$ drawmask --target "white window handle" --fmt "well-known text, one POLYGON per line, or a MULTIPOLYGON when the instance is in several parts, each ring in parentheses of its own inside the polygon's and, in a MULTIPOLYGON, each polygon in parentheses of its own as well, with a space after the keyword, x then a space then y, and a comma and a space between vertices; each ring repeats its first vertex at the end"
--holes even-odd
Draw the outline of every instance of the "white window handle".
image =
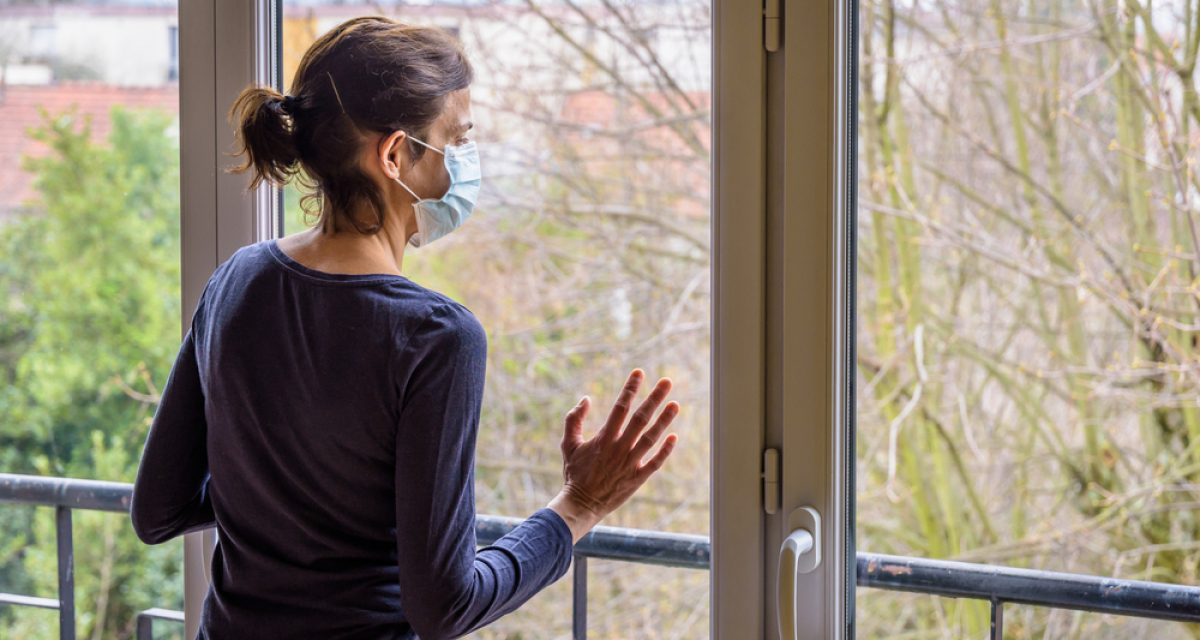
POLYGON ((788 519, 785 531, 786 537, 780 550, 778 567, 777 606, 780 640, 798 640, 796 605, 797 598, 796 585, 799 575, 810 572, 820 564, 820 543, 821 521, 818 513, 813 507, 802 507, 792 512, 788 519))

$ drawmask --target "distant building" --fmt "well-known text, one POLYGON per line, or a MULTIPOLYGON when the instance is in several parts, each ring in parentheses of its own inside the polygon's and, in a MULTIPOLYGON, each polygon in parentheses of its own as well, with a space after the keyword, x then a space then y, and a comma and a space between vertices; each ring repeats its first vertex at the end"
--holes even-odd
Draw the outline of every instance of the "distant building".
POLYGON ((172 7, 55 4, 46 6, 0 6, 0 83, 7 85, 43 85, 61 81, 97 81, 116 86, 131 87, 158 86, 178 80, 178 23, 176 9, 172 7))
MULTIPOLYGON (((46 6, 0 6, 0 84, 41 84, 69 80, 92 80, 118 86, 154 86, 179 80, 178 16, 175 7, 54 4, 46 6)), ((552 46, 558 39, 542 18, 525 7, 503 5, 469 6, 444 4, 381 6, 366 4, 284 5, 282 59, 286 87, 305 50, 315 38, 348 18, 380 12, 398 20, 441 27, 461 39, 483 67, 532 63, 569 51, 552 46)), ((710 38, 684 26, 668 26, 679 17, 663 14, 662 25, 639 30, 636 36, 655 50, 658 60, 677 74, 685 90, 695 90, 709 85, 710 38)), ((541 11, 559 21, 579 43, 603 63, 619 70, 628 66, 629 54, 625 46, 604 38, 600 27, 612 17, 601 16, 591 25, 562 6, 550 5, 541 11)), ((640 14, 681 9, 678 4, 667 7, 653 4, 638 9, 640 14)), ((581 86, 593 79, 589 68, 574 80, 581 86)), ((637 65, 627 69, 635 74, 637 65)))

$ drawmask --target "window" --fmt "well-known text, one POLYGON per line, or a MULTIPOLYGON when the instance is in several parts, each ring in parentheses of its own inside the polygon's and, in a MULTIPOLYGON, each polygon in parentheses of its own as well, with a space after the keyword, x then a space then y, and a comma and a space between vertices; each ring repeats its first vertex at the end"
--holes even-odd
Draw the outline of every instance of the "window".
MULTIPOLYGON (((592 560, 586 609, 591 637, 776 638, 780 603, 795 611, 801 638, 979 637, 1004 604, 855 588, 855 558, 880 553, 1196 585, 1200 410, 1196 399, 1199 236, 1195 229, 1196 8, 1182 0, 1119 3, 832 0, 797 10, 755 0, 625 2, 419 3, 199 0, 185 4, 129 2, 0 6, 0 472, 131 481, 145 429, 191 310, 212 270, 242 245, 304 228, 299 189, 245 195, 246 177, 229 175, 227 106, 252 81, 285 87, 310 42, 347 17, 371 12, 450 29, 474 54, 474 117, 487 177, 479 207, 461 231, 405 257, 408 277, 465 303, 489 330, 490 358, 477 468, 479 513, 520 517, 545 503, 557 486, 560 417, 582 392, 604 403, 631 366, 675 378, 682 443, 668 469, 607 525, 712 536, 712 572, 592 560), (819 512, 822 565, 791 577, 775 563, 793 513, 807 505, 819 512), (795 605, 775 599, 786 579, 796 585, 795 605)), ((189 611, 187 637, 193 637, 205 584, 202 540, 150 550, 136 543, 119 515, 77 514, 79 635, 120 637, 138 612, 156 606, 189 611)), ((53 597, 54 518, 31 507, 6 505, 0 523, 0 552, 0 593, 53 597)), ((1191 637, 1193 626, 1014 604, 1006 620, 1013 637, 1191 637)), ((580 637, 571 612, 578 581, 566 580, 477 637, 580 637)), ((53 612, 0 606, 0 636, 32 637, 53 625, 53 612)))
MULTIPOLYGON (((478 513, 522 517, 546 503, 561 487, 561 419, 584 393, 596 402, 588 424, 596 429, 629 369, 643 367, 649 381, 668 375, 676 383, 671 397, 685 407, 673 428, 682 438, 670 464, 605 525, 708 535, 709 388, 711 100, 709 20, 706 1, 681 0, 647 6, 547 4, 543 6, 495 4, 477 8, 457 4, 399 5, 383 10, 391 19, 432 25, 457 24, 456 33, 471 53, 477 76, 472 88, 473 136, 481 150, 484 179, 480 202, 464 227, 427 248, 407 250, 402 268, 410 279, 462 302, 479 318, 489 337, 488 377, 476 454, 478 513), (647 41, 645 24, 668 23, 647 41)), ((703 571, 595 560, 589 562, 588 628, 593 637, 703 637, 709 634, 709 574, 703 571)), ((368 11, 366 7, 284 2, 281 40, 285 87, 309 44, 333 26, 368 11)), ((563 636, 571 631, 571 580, 564 580, 518 611, 496 623, 479 637, 514 635, 563 636)), ((288 234, 304 228, 299 189, 286 190, 285 223, 288 234)))
MULTIPOLYGON (((48 6, 6 2, 0 9, 0 56, 5 67, 0 110, 0 472, 132 482, 149 422, 177 351, 181 334, 178 89, 161 74, 133 75, 124 59, 134 53, 146 64, 167 67, 167 50, 135 44, 159 40, 174 12, 174 2, 108 2, 58 2, 48 6)), ((123 514, 79 511, 74 518, 79 615, 75 632, 81 637, 126 637, 135 613, 151 607, 182 608, 182 543, 175 542, 156 549, 140 545, 123 514)), ((0 592, 55 598, 55 511, 4 504, 0 532, 0 592)), ((0 637, 49 638, 58 618, 56 612, 30 607, 1 606, 0 637)))
MULTIPOLYGON (((632 365, 674 378, 685 413, 677 425, 684 438, 671 466, 634 503, 606 524, 713 536, 712 573, 594 561, 586 606, 592 636, 656 637, 774 637, 778 551, 788 511, 810 504, 822 512, 822 566, 798 579, 803 638, 845 638, 846 595, 852 596, 853 515, 845 492, 853 458, 848 456, 848 307, 854 282, 846 279, 852 229, 846 196, 849 5, 835 1, 780 21, 786 47, 765 51, 763 6, 756 0, 636 3, 414 4, 353 7, 342 3, 200 0, 179 7, 147 6, 31 9, 56 20, 58 65, 44 85, 89 78, 147 97, 178 73, 179 126, 164 129, 179 142, 179 318, 187 318, 214 268, 243 245, 302 228, 299 192, 262 189, 246 198, 246 177, 224 173, 233 136, 226 119, 228 106, 251 81, 284 87, 309 42, 348 16, 379 11, 401 19, 458 27, 457 36, 473 50, 479 77, 473 92, 487 185, 476 214, 460 232, 409 256, 403 268, 417 281, 465 302, 489 330, 492 350, 479 459, 479 509, 482 514, 523 515, 544 503, 558 483, 557 437, 562 413, 582 389, 602 403, 632 365), (765 515, 763 449, 780 448, 779 511, 765 515), (103 47, 67 28, 77 16, 141 15, 145 20, 75 22, 71 30, 105 24, 103 47)), ((568 580, 479 637, 583 634, 572 626, 571 594, 568 580)), ((193 637, 205 588, 205 541, 195 534, 184 542, 186 637, 193 637)), ((175 607, 178 583, 164 578, 145 604, 175 607)), ((159 560, 177 567, 178 555, 159 560)), ((62 333, 59 348, 75 339, 62 333)))
MULTIPOLYGON (((1195 147, 1195 6, 1185 2, 1142 3, 892 2, 862 1, 859 79, 858 434, 858 547, 864 551, 1195 585, 1200 532, 1195 518, 1200 422, 1196 399, 1197 265, 1195 147)), ((990 625, 987 603, 863 590, 857 595, 859 637, 981 637, 990 625)), ((1012 637, 1184 637, 1195 626, 1016 606, 1005 617, 1012 637)))
POLYGON ((30 25, 27 53, 29 57, 37 59, 46 59, 54 57, 56 53, 55 43, 56 27, 52 24, 30 25))

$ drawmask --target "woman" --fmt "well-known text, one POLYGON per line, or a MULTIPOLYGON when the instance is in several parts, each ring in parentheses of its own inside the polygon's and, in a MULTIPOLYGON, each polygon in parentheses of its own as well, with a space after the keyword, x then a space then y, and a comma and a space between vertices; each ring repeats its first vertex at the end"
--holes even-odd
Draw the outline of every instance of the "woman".
POLYGON ((241 248, 212 275, 199 301, 155 416, 137 476, 132 507, 134 530, 149 545, 216 524, 219 533, 199 638, 288 638, 441 639, 461 636, 515 609, 568 570, 574 543, 633 494, 670 454, 678 437, 663 434, 680 409, 673 401, 662 406, 672 384, 664 377, 630 414, 643 374, 634 370, 596 437, 584 441, 581 430, 591 402, 585 397, 565 416, 563 490, 495 545, 477 550, 474 529, 473 460, 484 381, 487 336, 470 311, 447 297, 415 284, 400 273, 406 245, 425 246, 461 224, 471 210, 480 180, 475 144, 469 140, 471 67, 460 46, 444 32, 373 17, 347 21, 313 43, 296 72, 291 97, 263 88, 245 89, 230 113, 255 182, 285 183, 303 168, 321 202, 318 224, 306 232, 241 248))

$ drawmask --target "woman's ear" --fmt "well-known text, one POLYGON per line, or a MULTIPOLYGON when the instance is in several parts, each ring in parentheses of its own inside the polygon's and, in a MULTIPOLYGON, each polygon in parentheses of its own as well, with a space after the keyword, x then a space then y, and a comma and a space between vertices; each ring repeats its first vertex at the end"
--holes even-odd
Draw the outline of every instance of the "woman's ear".
POLYGON ((378 146, 378 158, 382 171, 388 178, 395 179, 401 176, 410 161, 408 155, 404 152, 407 136, 404 131, 397 131, 382 138, 378 146))

